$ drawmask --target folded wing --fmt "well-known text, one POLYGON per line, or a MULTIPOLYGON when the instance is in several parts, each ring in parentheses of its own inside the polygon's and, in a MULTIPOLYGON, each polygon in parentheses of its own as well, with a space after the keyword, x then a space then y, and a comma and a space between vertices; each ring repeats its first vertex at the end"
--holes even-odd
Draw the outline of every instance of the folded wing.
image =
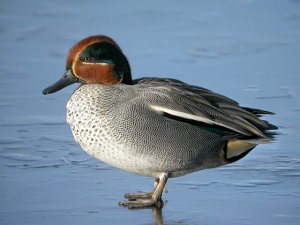
POLYGON ((272 140, 272 135, 267 131, 277 129, 277 127, 259 118, 262 114, 273 114, 270 112, 262 110, 243 107, 240 107, 237 102, 229 98, 211 91, 207 89, 191 85, 186 84, 180 81, 172 79, 148 78, 143 79, 137 80, 134 82, 142 87, 143 93, 143 98, 148 98, 147 105, 153 110, 159 114, 177 120, 200 126, 208 126, 223 132, 231 137, 235 136, 240 139, 249 139, 258 144, 272 140))

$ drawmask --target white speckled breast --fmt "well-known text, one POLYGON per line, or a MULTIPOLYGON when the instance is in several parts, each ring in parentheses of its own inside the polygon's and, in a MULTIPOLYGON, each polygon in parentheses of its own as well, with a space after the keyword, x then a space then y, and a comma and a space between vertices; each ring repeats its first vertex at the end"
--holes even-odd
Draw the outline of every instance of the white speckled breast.
POLYGON ((81 146, 84 151, 98 159, 104 162, 119 168, 133 172, 136 170, 135 166, 129 162, 131 156, 126 152, 125 147, 119 139, 114 134, 114 126, 110 115, 114 113, 114 106, 116 102, 110 105, 108 101, 113 91, 109 86, 93 85, 84 85, 76 90, 67 104, 67 121, 71 128, 74 138, 81 146))
POLYGON ((158 177, 161 172, 170 172, 172 176, 177 176, 192 172, 201 168, 213 167, 224 164, 220 156, 220 150, 223 144, 220 137, 216 134, 204 131, 194 126, 165 118, 150 110, 146 103, 147 99, 143 99, 143 95, 136 86, 126 85, 121 84, 119 85, 83 85, 75 91, 67 105, 67 120, 70 125, 75 139, 87 153, 102 161, 115 167, 135 173, 148 176, 158 177))

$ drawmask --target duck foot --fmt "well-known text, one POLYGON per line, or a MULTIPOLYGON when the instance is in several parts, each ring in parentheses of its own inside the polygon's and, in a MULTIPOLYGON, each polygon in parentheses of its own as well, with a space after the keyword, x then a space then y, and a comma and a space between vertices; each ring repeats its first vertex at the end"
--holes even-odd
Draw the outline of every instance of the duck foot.
POLYGON ((154 194, 154 191, 149 191, 151 192, 144 192, 130 193, 126 193, 124 196, 125 198, 130 200, 143 199, 151 199, 153 194, 154 194))
POLYGON ((119 205, 123 207, 128 207, 129 209, 140 208, 151 207, 155 206, 162 207, 163 203, 161 199, 162 193, 163 191, 168 178, 168 173, 162 173, 159 178, 160 179, 156 179, 155 190, 150 192, 146 192, 130 193, 125 194, 125 198, 129 199, 119 202, 119 205))
POLYGON ((152 198, 148 199, 134 199, 126 200, 119 202, 119 206, 126 207, 129 209, 147 208, 152 208, 154 206, 159 207, 159 208, 163 206, 164 203, 163 202, 161 199, 159 200, 158 201, 152 198))

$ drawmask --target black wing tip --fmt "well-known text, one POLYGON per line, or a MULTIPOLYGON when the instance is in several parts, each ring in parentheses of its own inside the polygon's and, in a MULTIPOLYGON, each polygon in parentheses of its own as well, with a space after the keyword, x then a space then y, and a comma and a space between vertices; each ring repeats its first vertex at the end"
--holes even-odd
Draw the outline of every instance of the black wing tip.
POLYGON ((241 107, 243 109, 258 116, 261 115, 275 115, 276 113, 270 111, 258 109, 257 108, 241 107))

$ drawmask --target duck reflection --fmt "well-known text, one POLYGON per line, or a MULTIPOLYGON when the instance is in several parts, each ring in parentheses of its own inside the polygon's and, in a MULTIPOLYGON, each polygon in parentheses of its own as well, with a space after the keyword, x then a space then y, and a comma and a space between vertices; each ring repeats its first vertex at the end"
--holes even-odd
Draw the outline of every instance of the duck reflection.
POLYGON ((153 224, 158 225, 164 225, 163 216, 163 212, 162 210, 165 203, 162 204, 149 207, 137 208, 128 208, 128 209, 133 211, 140 210, 151 210, 152 212, 153 218, 155 223, 153 224))
POLYGON ((154 219, 156 225, 164 225, 163 219, 163 215, 162 210, 163 206, 159 207, 152 207, 152 211, 154 219))

